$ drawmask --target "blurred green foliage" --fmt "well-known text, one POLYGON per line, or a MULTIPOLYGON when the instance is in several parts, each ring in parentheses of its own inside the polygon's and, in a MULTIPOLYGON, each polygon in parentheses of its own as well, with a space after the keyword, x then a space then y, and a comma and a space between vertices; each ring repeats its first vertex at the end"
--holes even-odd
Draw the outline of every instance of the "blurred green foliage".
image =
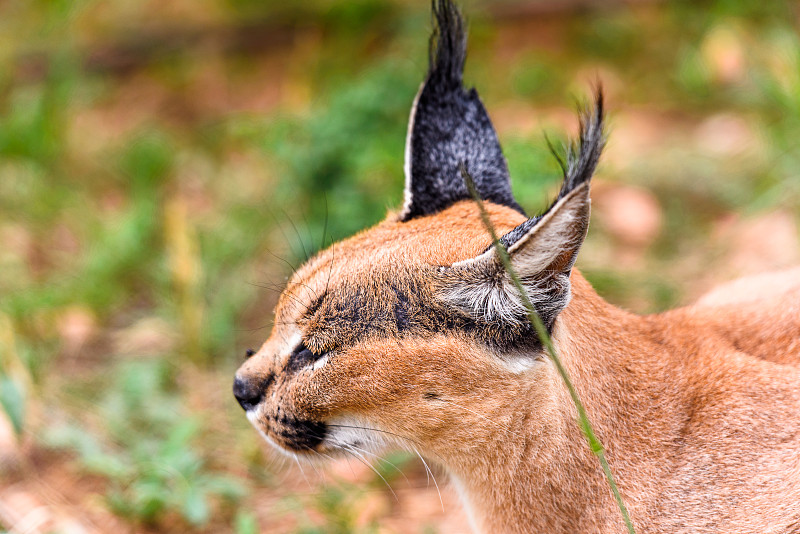
POLYGON ((8 417, 12 425, 14 432, 18 435, 22 434, 25 416, 25 393, 21 384, 4 374, 0 378, 0 406, 8 417))
POLYGON ((319 525, 302 525, 296 530, 296 534, 369 534, 378 532, 376 523, 363 527, 359 527, 357 519, 359 514, 357 503, 353 498, 356 493, 345 488, 332 486, 322 489, 315 499, 315 508, 322 514, 323 520, 319 525))
POLYGON ((93 415, 103 421, 105 437, 87 431, 86 420, 50 427, 44 435, 45 442, 54 447, 72 449, 77 453, 83 467, 87 472, 108 478, 107 503, 112 511, 137 522, 155 524, 170 512, 178 513, 189 525, 202 526, 209 521, 217 499, 236 500, 244 496, 245 488, 242 480, 218 473, 208 467, 202 453, 196 445, 202 426, 199 417, 193 417, 174 393, 174 385, 170 387, 169 370, 163 361, 127 361, 113 372, 114 380, 92 402, 96 411, 93 415))
MULTIPOLYGON (((188 528, 212 529, 216 520, 243 534, 257 531, 263 516, 236 507, 250 490, 242 477, 258 454, 257 439, 229 395, 230 378, 242 352, 267 338, 271 310, 289 269, 321 247, 376 222, 401 204, 403 150, 408 109, 426 68, 427 5, 397 0, 282 2, 211 0, 162 3, 83 0, 76 2, 14 1, 0 4, 0 326, 0 404, 20 436, 73 452, 80 469, 103 479, 104 501, 112 512, 132 521, 160 525, 178 515, 188 528), (198 387, 217 404, 198 408, 183 401, 198 387), (186 369, 208 379, 200 386, 181 376, 186 369)), ((684 287, 724 256, 706 245, 715 222, 732 213, 756 214, 775 209, 800 212, 800 46, 793 2, 679 1, 542 15, 550 32, 532 15, 501 15, 517 2, 467 2, 473 30, 466 81, 477 86, 498 124, 518 200, 532 213, 544 208, 559 181, 559 169, 546 144, 544 133, 558 146, 568 138, 561 115, 599 79, 610 93, 611 151, 615 152, 615 117, 639 113, 670 132, 643 153, 618 147, 627 158, 602 164, 599 179, 655 191, 664 219, 663 229, 633 271, 616 263, 621 249, 602 224, 593 227, 584 253, 584 272, 606 298, 639 311, 657 311, 685 302, 684 287), (733 117, 750 134, 746 148, 709 150, 715 140, 697 134, 705 123, 719 117, 733 117)), ((308 518, 299 528, 306 532, 354 532, 353 487, 322 489, 313 505, 322 523, 308 518)), ((376 468, 391 481, 393 470, 378 461, 376 468)))
POLYGON ((265 137, 265 149, 275 155, 285 179, 280 181, 273 194, 280 199, 287 199, 291 206, 291 217, 306 230, 297 237, 301 250, 294 249, 293 254, 300 257, 314 253, 325 242, 336 241, 384 218, 387 208, 399 205, 402 200, 403 174, 397 158, 403 153, 405 135, 402 125, 407 121, 410 96, 416 91, 418 74, 402 64, 387 62, 369 69, 353 82, 343 86, 330 96, 323 109, 315 110, 310 116, 289 118, 269 123, 265 137))

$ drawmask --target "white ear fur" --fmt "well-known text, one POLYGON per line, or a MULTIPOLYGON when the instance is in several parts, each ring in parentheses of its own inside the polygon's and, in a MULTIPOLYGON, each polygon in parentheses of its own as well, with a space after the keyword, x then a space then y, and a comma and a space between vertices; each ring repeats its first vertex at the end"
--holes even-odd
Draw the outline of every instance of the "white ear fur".
POLYGON ((425 84, 423 83, 420 87, 413 101, 409 117, 404 152, 404 174, 405 178, 403 207, 400 213, 400 219, 403 220, 409 214, 413 200, 411 161, 412 137, 416 112, 419 99, 425 84))
MULTIPOLYGON (((573 265, 578 250, 586 235, 590 210, 589 183, 586 182, 577 187, 555 204, 529 232, 507 248, 512 266, 523 279, 540 273, 546 269, 555 267, 568 271, 573 265)), ((489 250, 496 254, 494 247, 489 250)))
MULTIPOLYGON (((568 304, 570 297, 569 274, 587 230, 589 217, 589 183, 584 183, 559 200, 531 229, 508 247, 512 266, 522 281, 533 304, 546 325, 550 325, 560 311, 568 304)), ((480 256, 454 264, 448 271, 442 295, 446 301, 478 320, 489 322, 500 321, 519 327, 527 321, 527 310, 509 275, 504 269, 496 249, 492 246, 480 256)))

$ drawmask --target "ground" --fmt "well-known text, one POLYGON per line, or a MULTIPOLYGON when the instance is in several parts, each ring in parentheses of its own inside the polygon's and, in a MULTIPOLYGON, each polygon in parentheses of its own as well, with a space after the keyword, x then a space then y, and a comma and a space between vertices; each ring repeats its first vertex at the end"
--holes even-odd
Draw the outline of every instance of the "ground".
MULTIPOLYGON (((375 222, 401 203, 403 146, 408 109, 425 70, 428 6, 401 0, 365 0, 347 3, 318 0, 296 7, 235 0, 140 2, 85 0, 78 2, 10 2, 0 6, 0 528, 13 532, 467 532, 467 523, 445 475, 431 464, 436 484, 418 458, 400 453, 366 465, 356 458, 303 469, 273 453, 249 426, 230 392, 232 376, 247 347, 257 347, 268 335, 276 298, 292 268, 315 250, 375 222)), ((688 303, 720 281, 800 263, 798 232, 800 205, 800 47, 797 6, 792 3, 684 2, 480 2, 466 2, 471 34, 466 81, 479 89, 504 145, 518 201, 532 213, 548 204, 560 177, 544 136, 558 144, 577 131, 574 106, 600 82, 606 95, 611 138, 593 186, 593 222, 577 266, 607 300, 642 314, 688 303)))

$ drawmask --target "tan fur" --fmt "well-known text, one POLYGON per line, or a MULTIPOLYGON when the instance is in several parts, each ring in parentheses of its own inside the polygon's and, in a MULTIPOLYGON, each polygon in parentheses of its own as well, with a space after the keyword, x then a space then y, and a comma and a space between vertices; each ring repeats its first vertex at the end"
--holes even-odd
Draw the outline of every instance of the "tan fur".
MULTIPOLYGON (((459 490, 479 532, 622 532, 622 521, 596 459, 591 454, 575 421, 575 409, 550 360, 541 354, 528 355, 532 364, 523 372, 508 365, 506 356, 465 334, 411 330, 403 335, 388 327, 359 334, 358 325, 330 322, 331 313, 349 300, 360 298, 375 318, 391 311, 395 285, 414 289, 424 305, 439 306, 431 269, 476 257, 491 243, 472 202, 463 201, 437 214, 400 223, 391 215, 382 223, 324 251, 297 272, 278 305, 276 326, 269 340, 237 373, 248 380, 276 376, 251 420, 276 446, 298 456, 313 458, 317 452, 289 450, 282 435, 286 417, 327 422, 335 432, 362 432, 371 448, 401 447, 416 450, 445 467, 459 490), (322 366, 308 366, 294 374, 284 372, 290 352, 301 339, 314 351, 329 353, 322 366), (305 318, 307 308, 325 293, 332 303, 305 318)), ((788 277, 794 289, 774 292, 761 299, 715 300, 643 318, 613 307, 598 296, 577 270, 572 270, 572 300, 556 320, 553 339, 603 443, 638 532, 800 533, 800 272, 788 277)), ((493 222, 502 234, 526 219, 512 209, 487 204, 493 222)), ((333 441, 321 443, 317 451, 326 455, 346 452, 333 441)))

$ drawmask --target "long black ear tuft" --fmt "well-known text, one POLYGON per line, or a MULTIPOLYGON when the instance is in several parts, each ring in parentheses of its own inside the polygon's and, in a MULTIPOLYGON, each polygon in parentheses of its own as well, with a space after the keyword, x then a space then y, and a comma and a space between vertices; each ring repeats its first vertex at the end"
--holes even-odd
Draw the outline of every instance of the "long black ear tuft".
MULTIPOLYGON (((508 252, 512 266, 519 275, 537 312, 548 329, 552 328, 558 314, 567 306, 571 296, 570 274, 579 250, 588 230, 590 210, 589 183, 597 165, 604 144, 602 92, 598 90, 594 107, 584 109, 581 114, 581 130, 579 142, 568 147, 566 161, 562 162, 564 180, 557 199, 543 214, 529 219, 499 239, 508 252)), ((500 259, 496 248, 492 245, 476 258, 460 262, 442 271, 442 296, 451 304, 468 314, 487 323, 500 322, 518 328, 527 326, 526 309, 500 259)))
POLYGON ((429 48, 429 66, 426 81, 434 91, 442 91, 446 94, 457 90, 462 89, 462 79, 466 56, 467 37, 463 19, 458 9, 452 2, 441 0, 432 0, 432 15, 433 31, 430 37, 429 48))
POLYGON ((460 174, 461 164, 465 165, 475 181, 477 191, 483 199, 511 207, 524 213, 512 196, 507 165, 492 124, 474 88, 466 91, 461 83, 466 54, 466 34, 463 20, 456 6, 449 0, 432 0, 434 30, 431 39, 428 75, 416 98, 411 112, 406 143, 405 168, 406 186, 401 221, 438 212, 452 204, 469 196, 460 174))
POLYGON ((566 196, 582 184, 590 181, 593 176, 606 141, 606 135, 604 129, 604 109, 602 88, 598 87, 595 95, 594 106, 587 105, 579 112, 580 130, 578 142, 573 142, 566 148, 566 161, 563 160, 555 148, 551 146, 551 151, 561 165, 564 175, 563 182, 557 197, 543 214, 532 217, 508 233, 501 237, 500 241, 508 249, 524 236, 551 210, 566 196))
POLYGON ((588 105, 582 109, 579 115, 580 127, 579 139, 577 145, 573 142, 567 149, 566 158, 566 164, 561 162, 562 169, 564 169, 564 180, 557 199, 553 204, 554 205, 563 197, 583 183, 589 181, 593 176, 606 141, 606 137, 604 129, 604 108, 602 87, 598 87, 595 96, 594 107, 588 105))

